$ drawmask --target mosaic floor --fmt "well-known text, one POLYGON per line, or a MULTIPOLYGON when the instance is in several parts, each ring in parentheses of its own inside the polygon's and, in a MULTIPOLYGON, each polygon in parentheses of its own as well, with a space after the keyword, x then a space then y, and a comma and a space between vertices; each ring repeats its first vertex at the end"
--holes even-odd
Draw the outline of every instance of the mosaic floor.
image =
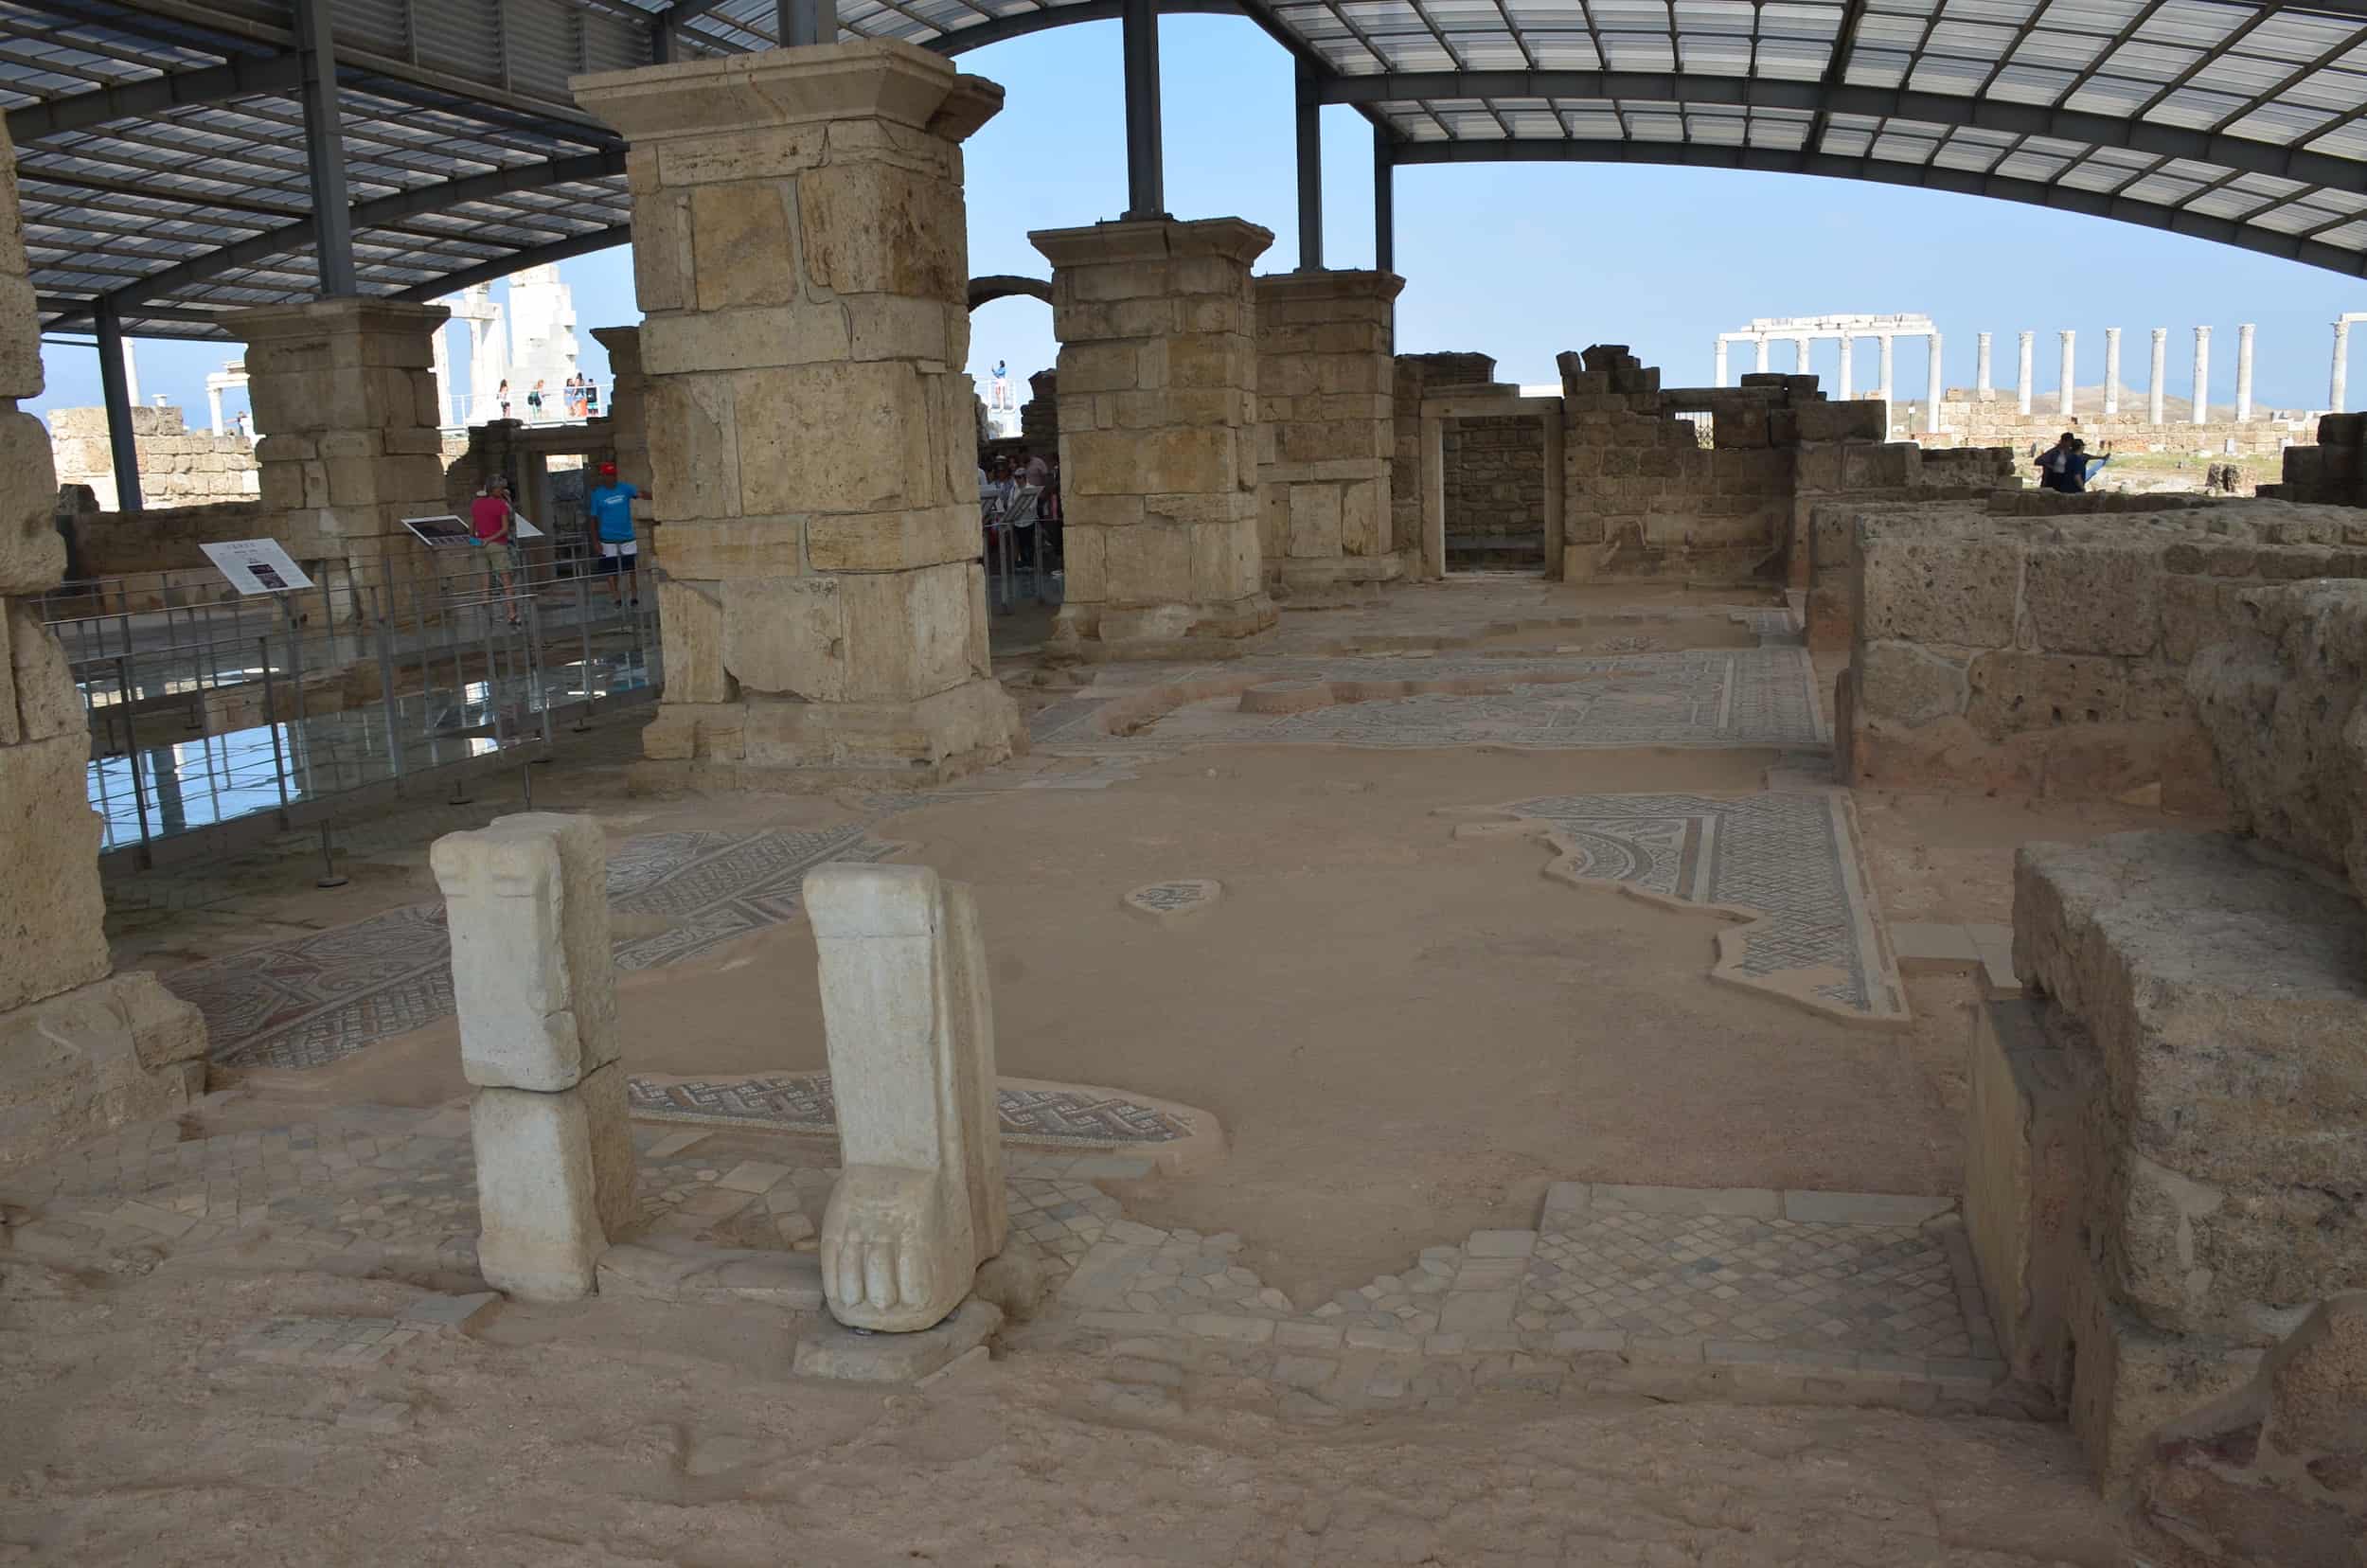
POLYGON ((1552 873, 1572 881, 1613 882, 1673 900, 1745 912, 1753 918, 1736 932, 1739 953, 1722 956, 1716 972, 1725 978, 1822 1001, 1843 1013, 1878 1023, 1905 1020, 1905 992, 1879 931, 1867 882, 1861 873, 1854 817, 1844 791, 1812 790, 1718 799, 1688 794, 1629 794, 1546 797, 1493 809, 1483 814, 1539 825, 1560 856, 1552 873))
MULTIPOLYGON (((376 1041, 405 1033, 452 1014, 454 1006, 441 902, 408 906, 317 935, 265 944, 163 976, 163 984, 204 1012, 217 1062, 227 1067, 301 1069, 326 1066, 376 1041)), ((877 861, 900 847, 846 827, 818 831, 687 832, 649 835, 629 841, 609 865, 610 896, 615 912, 665 918, 667 929, 615 943, 616 965, 627 971, 680 961, 794 914, 803 877, 813 865, 832 861, 877 861)))
MULTIPOLYGON (((723 1081, 628 1079, 631 1114, 636 1119, 698 1125, 742 1126, 805 1133, 829 1133, 835 1130, 835 1109, 828 1074, 760 1076, 723 1081)), ((1003 1137, 1015 1142, 1070 1148, 1111 1149, 1166 1143, 1192 1137, 1199 1131, 1191 1114, 1177 1108, 1149 1105, 1111 1093, 1064 1087, 1033 1087, 1004 1083, 998 1088, 998 1110, 1003 1137)))

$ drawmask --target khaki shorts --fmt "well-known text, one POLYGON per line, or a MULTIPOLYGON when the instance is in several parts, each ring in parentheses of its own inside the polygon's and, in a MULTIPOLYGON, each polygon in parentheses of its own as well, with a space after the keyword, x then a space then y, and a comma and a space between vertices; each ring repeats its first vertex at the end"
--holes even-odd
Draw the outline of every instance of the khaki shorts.
POLYGON ((514 574, 516 568, 515 556, 511 545, 506 542, 487 542, 480 545, 489 569, 505 576, 514 574))

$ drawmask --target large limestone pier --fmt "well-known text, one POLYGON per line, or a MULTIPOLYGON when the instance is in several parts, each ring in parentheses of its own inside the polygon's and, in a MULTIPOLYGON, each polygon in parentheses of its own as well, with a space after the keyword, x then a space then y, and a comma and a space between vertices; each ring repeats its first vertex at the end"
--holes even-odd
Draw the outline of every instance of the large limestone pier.
POLYGON ((912 45, 876 42, 783 50, 578 79, 579 100, 628 135, 650 471, 662 568, 667 691, 643 744, 648 757, 697 781, 757 787, 933 781, 1004 758, 1023 743, 1014 703, 990 677, 976 504, 966 299, 967 258, 960 143, 1001 108, 1001 89, 912 45))

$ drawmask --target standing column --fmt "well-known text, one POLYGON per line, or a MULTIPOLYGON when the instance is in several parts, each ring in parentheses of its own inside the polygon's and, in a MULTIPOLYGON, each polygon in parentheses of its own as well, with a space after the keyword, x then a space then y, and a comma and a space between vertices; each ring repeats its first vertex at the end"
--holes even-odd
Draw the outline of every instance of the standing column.
POLYGON ((2060 353, 2058 375, 2058 413, 2067 421, 2074 417, 2075 388, 2075 330, 2067 329, 2059 330, 2060 353))
MULTIPOLYGON (((83 700, 39 597, 57 587, 67 566, 64 543, 53 524, 57 492, 49 432, 18 403, 40 397, 44 383, 35 295, 21 235, 16 181, 0 178, 0 819, 7 827, 7 874, 0 877, 0 930, 8 934, 7 957, 0 965, 1 1165, 42 1159, 127 1121, 178 1115, 205 1086, 205 1027, 194 1007, 174 997, 148 972, 112 973, 98 864, 101 825, 86 793, 93 737, 83 700)), ((0 124, 0 168, 14 169, 15 154, 0 124)))
POLYGON ((2347 354, 2350 319, 2346 316, 2339 318, 2333 325, 2334 331, 2328 411, 2339 414, 2346 410, 2347 354))
POLYGON ((1754 339, 1755 348, 1755 372, 1766 375, 1770 369, 1770 342, 1763 334, 1754 339))
POLYGON ((2025 329, 2019 333, 2018 400, 2019 412, 2025 417, 2033 412, 2034 391, 2034 332, 2025 329))
POLYGON ((652 490, 666 668, 662 706, 642 736, 651 760, 706 765, 731 782, 798 789, 840 782, 917 787, 1000 760, 1025 743, 1014 702, 991 677, 976 493, 974 397, 968 374, 966 227, 959 144, 1001 109, 1002 89, 911 45, 868 41, 705 60, 575 79, 578 100, 626 135, 652 490))
POLYGON ((1993 394, 1992 372, 1992 332, 1981 331, 1976 335, 1976 401, 1984 402, 1992 400, 1993 394))
POLYGON ((1879 399, 1882 405, 1882 440, 1889 441, 1893 433, 1894 369, 1895 340, 1892 334, 1884 333, 1878 336, 1879 399))
MULTIPOLYGON (((1062 449, 1066 592, 1054 634, 1060 645, 1093 644, 1129 656, 1160 657, 1216 647, 1272 625, 1275 609, 1261 585, 1257 490, 1260 446, 1251 263, 1272 244, 1272 232, 1233 217, 1193 222, 1123 222, 1031 233, 1030 241, 1051 261, 1062 449)), ((1380 456, 1378 389, 1344 401, 1353 417, 1333 423, 1303 423, 1276 459, 1291 462, 1380 456)))
POLYGON ((223 435, 222 387, 209 383, 205 389, 208 401, 211 435, 218 438, 223 435))
POLYGON ((1259 470, 1259 549, 1265 578, 1294 594, 1317 595, 1339 586, 1394 580, 1404 565, 1395 547, 1390 508, 1394 448, 1395 378, 1390 345, 1394 300, 1404 283, 1396 276, 1363 271, 1279 274, 1254 280, 1259 437, 1267 455, 1259 470))
POLYGON ((1838 392, 1839 400, 1849 401, 1854 397, 1854 341, 1851 334, 1845 331, 1840 336, 1838 392))
POLYGON ((487 1283, 528 1301, 573 1301, 596 1292, 597 1263, 612 1237, 632 1219, 637 1167, 631 1141, 605 883, 605 837, 593 818, 554 812, 503 816, 485 829, 448 834, 432 845, 431 864, 445 900, 463 1076, 472 1086, 471 1117, 480 1219, 477 1259, 487 1283))
POLYGON ((2239 324, 2238 330, 2235 419, 2238 423, 2248 422, 2251 417, 2254 324, 2239 324))
POLYGON ((2148 394, 2148 421, 2150 426, 2160 428, 2164 422, 2165 364, 2166 328, 2151 329, 2150 376, 2148 394))
POLYGON ((1942 430, 1941 405, 1945 393, 1943 335, 1936 330, 1927 334, 1929 354, 1928 361, 1928 390, 1926 428, 1935 435, 1942 430))
POLYGON ((2103 412, 2107 418, 2116 415, 2119 411, 2121 328, 2109 327, 2105 330, 2106 352, 2106 367, 2103 412))
POLYGON ((2208 422, 2209 350, 2212 328, 2198 325, 2195 330, 2192 394, 2190 410, 2191 423, 2199 426, 2208 422))
POLYGON ((1803 334, 1795 339, 1795 375, 1805 376, 1812 374, 1812 350, 1811 338, 1803 334))
POLYGON ((223 317, 224 325, 245 342, 251 413, 256 429, 264 433, 255 448, 263 508, 306 514, 298 521, 320 534, 319 554, 341 556, 358 584, 383 583, 418 549, 400 520, 446 511, 432 339, 449 317, 448 308, 375 298, 347 297, 239 311, 223 317))
POLYGON ((1721 335, 1714 341, 1714 351, 1713 386, 1723 388, 1728 383, 1727 340, 1721 335))

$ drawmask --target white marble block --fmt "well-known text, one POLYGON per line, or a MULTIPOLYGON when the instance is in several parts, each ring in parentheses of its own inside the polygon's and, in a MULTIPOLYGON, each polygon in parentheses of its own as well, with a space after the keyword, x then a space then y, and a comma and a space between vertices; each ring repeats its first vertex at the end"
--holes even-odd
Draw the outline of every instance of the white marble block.
POLYGON ((611 953, 604 835, 591 819, 550 812, 505 816, 482 830, 449 834, 435 843, 430 859, 446 901, 464 1074, 476 1086, 560 1092, 621 1054, 611 953))
POLYGON ((1007 1226, 996 1108, 992 1024, 982 939, 970 891, 924 866, 833 864, 815 868, 805 881, 805 904, 816 936, 828 1049, 841 1140, 843 1172, 826 1213, 821 1246, 826 1300, 834 1318, 851 1327, 905 1333, 934 1327, 968 1297, 979 1263, 1002 1251, 1007 1226))
POLYGON ((597 1262, 614 1233, 632 1216, 636 1167, 629 1135, 623 1066, 614 1062, 591 1073, 575 1088, 555 1093, 494 1087, 478 1089, 471 1105, 480 1213, 479 1269, 488 1284, 526 1301, 567 1301, 595 1293, 597 1262))

